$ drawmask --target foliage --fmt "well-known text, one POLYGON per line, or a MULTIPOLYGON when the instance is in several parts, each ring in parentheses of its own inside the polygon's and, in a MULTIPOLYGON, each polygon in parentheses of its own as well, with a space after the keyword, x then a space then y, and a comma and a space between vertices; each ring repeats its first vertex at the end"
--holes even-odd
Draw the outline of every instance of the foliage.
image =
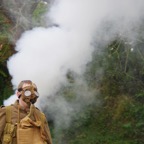
POLYGON ((13 92, 11 84, 11 78, 10 76, 7 68, 6 63, 8 59, 15 51, 13 50, 13 46, 10 41, 11 33, 12 24, 10 20, 4 15, 3 11, 0 11, 0 105, 4 104, 3 103, 3 100, 9 97, 12 93, 13 92))
POLYGON ((44 23, 44 18, 42 16, 47 12, 48 8, 47 3, 42 1, 40 1, 37 5, 34 11, 33 12, 32 17, 33 21, 33 25, 36 26, 42 26, 45 22, 44 23))
POLYGON ((143 48, 144 44, 142 40, 136 43, 137 44, 133 47, 125 41, 118 38, 118 39, 112 42, 108 47, 101 50, 101 52, 96 51, 96 53, 94 53, 92 62, 88 64, 87 70, 85 74, 85 78, 89 86, 93 89, 99 89, 101 93, 99 97, 103 102, 102 106, 98 107, 96 106, 91 109, 87 108, 82 112, 86 117, 77 116, 77 120, 74 121, 72 126, 68 130, 64 131, 62 137, 63 143, 78 144, 115 144, 144 144, 144 137, 143 139, 144 132, 144 107, 143 103, 144 99, 144 93, 143 89, 144 81, 144 75, 143 71, 144 67, 144 58, 143 60, 144 53, 143 48))

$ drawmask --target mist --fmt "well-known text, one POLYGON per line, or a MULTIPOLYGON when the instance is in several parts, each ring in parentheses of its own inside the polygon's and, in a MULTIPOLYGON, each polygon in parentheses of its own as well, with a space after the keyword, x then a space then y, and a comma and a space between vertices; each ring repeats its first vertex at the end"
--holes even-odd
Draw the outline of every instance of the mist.
MULTIPOLYGON (((126 38, 130 42, 135 43, 138 37, 137 27, 141 24, 144 17, 143 8, 144 8, 144 4, 143 0, 108 0, 62 0, 58 1, 55 1, 45 16, 46 23, 47 27, 36 27, 30 30, 24 32, 20 38, 16 43, 15 49, 17 53, 10 57, 7 64, 11 77, 14 91, 21 80, 30 79, 37 85, 40 96, 37 103, 37 106, 49 113, 48 118, 53 120, 56 128, 62 126, 68 127, 71 123, 74 114, 78 114, 86 106, 92 104, 100 105, 96 96, 99 92, 90 91, 83 77, 86 68, 86 64, 92 60, 92 55, 94 51, 100 50, 99 44, 106 45, 119 35, 122 38, 126 38), (72 71, 75 82, 74 90, 75 92, 75 98, 72 102, 65 99, 62 95, 58 93, 62 86, 70 85, 66 76, 69 71, 72 71), (96 45, 92 45, 94 41, 96 45)), ((14 97, 4 101, 5 105, 7 105, 13 102, 16 96, 11 96, 14 97)))

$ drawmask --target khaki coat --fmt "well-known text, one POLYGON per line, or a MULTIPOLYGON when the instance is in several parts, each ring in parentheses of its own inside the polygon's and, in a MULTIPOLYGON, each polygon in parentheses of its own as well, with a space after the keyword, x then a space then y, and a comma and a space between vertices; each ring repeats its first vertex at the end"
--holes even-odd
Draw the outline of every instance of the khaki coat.
MULTIPOLYGON (((16 129, 17 127, 17 125, 18 121, 24 118, 29 114, 30 110, 31 109, 23 109, 23 108, 19 106, 19 101, 17 100, 14 104, 10 105, 12 106, 11 123, 15 125, 16 129), (18 110, 18 106, 19 108, 19 113, 18 110)), ((6 107, 1 107, 0 110, 0 144, 2 144, 2 142, 3 134, 6 123, 6 107)), ((45 116, 43 113, 44 117, 44 134, 46 137, 46 143, 48 144, 52 144, 52 141, 50 132, 49 127, 45 116)), ((13 144, 17 144, 17 137, 16 130, 13 138, 12 143, 13 144)), ((32 115, 30 118, 34 121, 35 121, 35 117, 32 115)), ((41 113, 40 110, 36 109, 35 108, 36 113, 41 113)))

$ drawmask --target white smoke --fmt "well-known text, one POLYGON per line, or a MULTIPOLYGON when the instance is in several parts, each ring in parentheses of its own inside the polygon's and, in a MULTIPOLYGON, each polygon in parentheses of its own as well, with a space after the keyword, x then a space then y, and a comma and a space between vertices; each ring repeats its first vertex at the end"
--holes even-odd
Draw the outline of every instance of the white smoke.
MULTIPOLYGON (((26 79, 30 79, 37 84, 39 90, 40 96, 38 104, 40 107, 42 102, 43 107, 48 106, 49 113, 54 113, 54 118, 58 123, 57 119, 67 121, 68 125, 71 120, 71 113, 81 109, 81 105, 86 104, 92 103, 93 93, 88 92, 87 86, 82 79, 77 83, 80 85, 84 85, 83 89, 78 92, 77 89, 77 98, 75 102, 74 106, 66 101, 63 97, 57 96, 55 100, 52 101, 51 98, 55 97, 56 92, 57 92, 63 83, 63 85, 67 84, 66 73, 70 70, 74 72, 79 75, 82 75, 86 67, 86 65, 90 60, 91 62, 92 52, 99 48, 92 45, 93 40, 97 43, 104 43, 108 42, 112 39, 118 34, 124 35, 126 37, 130 40, 134 40, 136 35, 135 31, 131 31, 135 28, 139 26, 141 18, 143 18, 143 14, 144 2, 143 0, 101 0, 59 0, 54 3, 50 10, 47 14, 46 18, 51 21, 54 25, 46 28, 42 27, 33 28, 32 30, 27 31, 22 34, 21 38, 17 41, 16 46, 17 54, 13 55, 8 61, 8 68, 10 73, 12 77, 12 83, 15 89, 20 81, 26 79), (106 31, 103 27, 106 21, 110 23, 110 30, 106 31)), ((5 103, 11 103, 12 101, 7 100, 5 103)))

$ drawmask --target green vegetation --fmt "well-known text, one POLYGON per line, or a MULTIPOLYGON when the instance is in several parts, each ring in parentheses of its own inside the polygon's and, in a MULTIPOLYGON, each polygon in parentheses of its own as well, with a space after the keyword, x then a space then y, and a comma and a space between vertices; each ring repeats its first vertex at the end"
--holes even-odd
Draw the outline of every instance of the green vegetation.
POLYGON ((35 9, 36 10, 34 10, 32 15, 34 15, 32 17, 33 21, 33 25, 36 26, 44 26, 42 25, 46 22, 43 21, 46 19, 42 18, 43 13, 44 15, 46 11, 47 12, 48 9, 47 4, 48 3, 45 3, 42 1, 38 3, 35 9))
POLYGON ((3 11, 0 11, 0 102, 1 106, 3 104, 3 100, 7 98, 11 95, 13 91, 12 90, 11 82, 11 78, 8 72, 6 65, 6 63, 8 59, 14 52, 13 46, 10 42, 11 31, 12 25, 11 21, 4 15, 3 11))
POLYGON ((100 107, 95 106, 90 109, 87 108, 85 114, 86 118, 83 122, 83 117, 79 116, 79 120, 73 124, 67 132, 63 139, 63 140, 67 139, 66 143, 75 144, 122 144, 144 144, 144 137, 143 139, 144 132, 144 103, 143 105, 144 97, 144 93, 143 89, 144 81, 144 75, 143 71, 144 67, 144 58, 143 60, 144 53, 143 49, 142 49, 144 45, 143 40, 139 41, 135 46, 133 50, 131 45, 125 44, 127 42, 117 39, 110 44, 107 48, 102 51, 100 56, 97 52, 93 57, 93 62, 89 63, 87 71, 85 77, 90 87, 94 89, 96 88, 100 90, 100 95, 99 97, 103 103, 100 107), (103 69, 103 76, 100 77, 99 72, 100 69, 103 69), (77 122, 81 123, 77 128, 77 122))
MULTIPOLYGON (((143 105, 144 98, 144 93, 143 89, 144 81, 144 75, 143 71, 144 67, 144 58, 143 60, 144 53, 143 48, 144 44, 142 38, 132 49, 131 45, 126 43, 126 41, 118 39, 111 43, 108 47, 100 49, 103 51, 94 53, 92 62, 88 64, 87 70, 84 76, 88 84, 89 89, 93 90, 98 89, 100 92, 97 99, 101 100, 102 104, 97 106, 96 104, 86 106, 84 110, 79 115, 75 115, 72 124, 68 129, 60 130, 54 142, 57 143, 59 142, 67 144, 105 144, 144 144, 144 137, 144 103, 143 105)), ((62 89, 63 93, 60 95, 64 95, 67 100, 69 101, 75 98, 75 93, 73 90, 75 83, 72 72, 69 72, 67 76, 68 79, 71 84, 71 87, 66 87, 62 89)))

